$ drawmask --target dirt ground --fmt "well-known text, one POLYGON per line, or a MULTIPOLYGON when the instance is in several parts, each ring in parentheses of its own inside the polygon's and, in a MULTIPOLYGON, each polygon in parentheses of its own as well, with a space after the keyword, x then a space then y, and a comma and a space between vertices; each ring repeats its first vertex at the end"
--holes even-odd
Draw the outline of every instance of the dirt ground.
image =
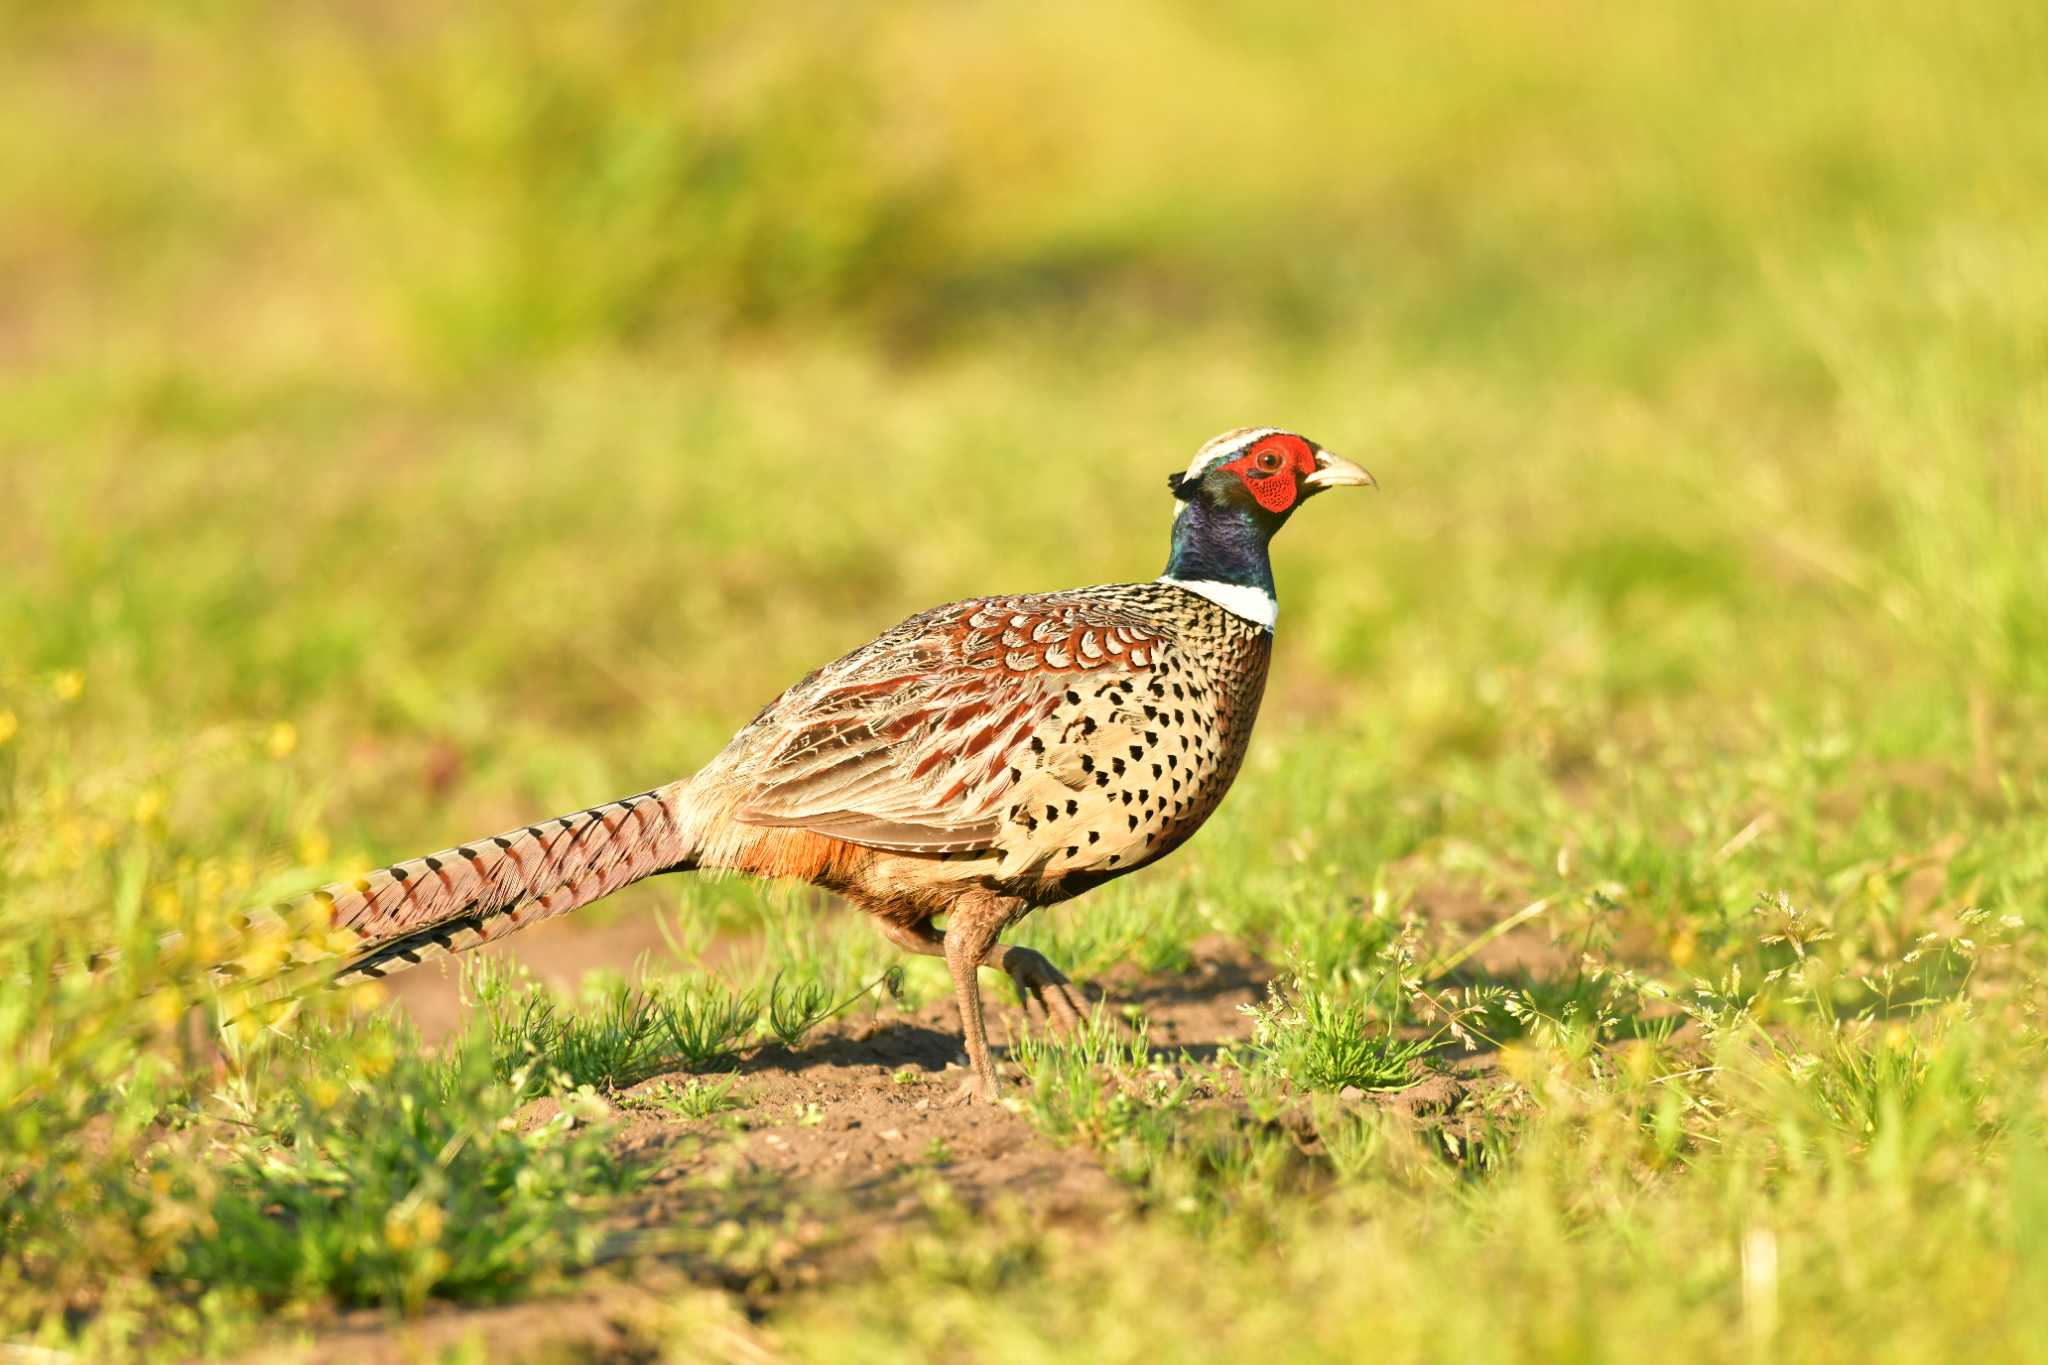
MULTIPOLYGON (((560 1296, 498 1307, 441 1308, 403 1325, 368 1311, 323 1327, 296 1359, 319 1362, 419 1361, 478 1336, 492 1353, 519 1359, 635 1359, 650 1352, 641 1322, 692 1293, 705 1296, 712 1359, 770 1360, 774 1354, 754 1322, 783 1296, 857 1273, 908 1231, 950 1218, 1013 1209, 1037 1224, 1106 1229, 1135 1210, 1134 1197, 1087 1149, 1049 1141, 1011 1108, 961 1103, 964 1060, 951 1001, 939 1000, 912 1012, 885 1007, 821 1027, 796 1051, 770 1043, 721 1077, 661 1076, 615 1096, 618 1154, 650 1174, 612 1221, 600 1269, 560 1296), (701 1120, 679 1119, 663 1101, 694 1080, 732 1086, 736 1108, 701 1120)), ((1263 999, 1274 970, 1230 939, 1198 940, 1190 971, 1148 976, 1124 967, 1081 988, 1116 1017, 1141 1017, 1160 1065, 1207 1061, 1251 1032, 1243 1007, 1263 999)), ((552 986, 573 986, 589 969, 667 953, 656 926, 641 916, 566 928, 546 926, 497 946, 552 986)), ((1564 958, 1538 923, 1486 945, 1463 972, 1497 980, 1555 972, 1564 958)), ((464 1008, 452 974, 423 969, 392 980, 394 997, 432 1040, 459 1027, 464 1008)), ((1466 1083, 1442 1073, 1401 1094, 1362 1100, 1414 1114, 1449 1112, 1466 1083)), ((991 975, 983 979, 1000 1066, 1019 1029, 1033 1026, 1009 989, 991 975)), ((1499 918, 1499 904, 1473 893, 1445 891, 1422 911, 1448 928, 1499 918)), ((557 1113, 555 1100, 540 1100, 521 1115, 536 1124, 557 1113)), ((1453 1071, 1477 1076, 1490 1062, 1467 1059, 1453 1071)))
MULTIPOLYGON (((656 1077, 613 1098, 619 1119, 618 1153, 652 1174, 615 1221, 604 1256, 618 1274, 594 1274, 565 1296, 499 1307, 438 1309, 396 1327, 379 1313, 351 1314, 321 1330, 297 1359, 313 1362, 402 1362, 429 1358, 474 1336, 521 1359, 634 1359, 647 1339, 635 1326, 650 1305, 706 1288, 724 1291, 748 1309, 766 1308, 779 1296, 856 1272, 903 1230, 940 1218, 1014 1206, 1039 1224, 1105 1225, 1130 1210, 1131 1197, 1084 1148, 1055 1145, 1008 1108, 960 1102, 965 1063, 951 1001, 937 1001, 913 1012, 884 1011, 823 1026, 795 1052, 773 1043, 747 1056, 732 1075, 703 1079, 732 1085, 744 1108, 692 1122, 665 1113, 659 1098, 694 1077, 656 1077)), ((1182 1055, 1203 1061, 1250 1032, 1240 1007, 1262 998, 1272 972, 1227 939, 1198 942, 1192 971, 1154 978, 1122 970, 1082 988, 1091 999, 1144 1015, 1154 1052, 1169 1066, 1182 1055)), ((572 933, 523 935, 504 948, 550 984, 571 985, 590 967, 631 961, 640 950, 662 948, 654 926, 625 920, 572 933)), ((424 969, 392 980, 393 995, 432 1039, 459 1026, 463 1010, 452 977, 424 969)), ((1027 1018, 1008 988, 989 976, 984 984, 999 1063, 1027 1018)), ((713 1327, 731 1334, 715 1355, 771 1359, 742 1313, 713 1327)), ((538 1123, 555 1113, 555 1101, 542 1099, 521 1116, 538 1123)))

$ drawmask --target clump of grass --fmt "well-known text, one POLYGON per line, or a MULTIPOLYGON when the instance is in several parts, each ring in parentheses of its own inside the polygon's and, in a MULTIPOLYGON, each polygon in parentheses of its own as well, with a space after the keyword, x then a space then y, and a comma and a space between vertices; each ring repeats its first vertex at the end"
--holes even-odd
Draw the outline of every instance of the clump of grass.
MULTIPOLYGON (((1010 1055, 1025 1073, 1029 1088, 1023 1102, 1033 1122, 1051 1137, 1110 1151, 1133 1144, 1129 1156, 1148 1145, 1156 1146, 1166 1138, 1160 1115, 1185 1105, 1192 1091, 1185 1082, 1153 1065, 1143 1019, 1128 1027, 1109 1017, 1099 1004, 1075 1031, 1066 1035, 1026 1034, 1019 1037, 1010 1055)), ((1141 1173, 1142 1160, 1125 1172, 1134 1177, 1141 1173)))
POLYGON ((815 1028, 846 1011, 861 1000, 881 991, 896 999, 902 996, 903 968, 898 964, 835 1002, 832 980, 806 971, 795 983, 784 986, 786 972, 778 970, 767 991, 767 1016, 770 1034, 793 1052, 815 1028))
POLYGON ((664 1080, 623 1099, 622 1103, 631 1108, 655 1111, 683 1121, 699 1121, 748 1107, 752 1101, 740 1090, 736 1079, 729 1077, 714 1080, 694 1077, 682 1084, 664 1080))
POLYGON ((771 1033, 786 1047, 793 1051, 800 1047, 808 1033, 834 1013, 834 1003, 827 983, 811 976, 786 986, 783 973, 778 972, 769 988, 767 1015, 771 1033))
POLYGON ((479 1024, 502 1077, 516 1081, 528 1094, 587 1086, 609 1092, 624 1089, 668 1070, 704 1071, 729 1065, 760 1017, 759 996, 715 983, 663 983, 637 989, 616 982, 602 990, 594 1004, 571 1010, 523 974, 481 959, 465 968, 466 989, 479 1009, 479 1024))
POLYGON ((528 1095, 587 1086, 606 1093, 619 1092, 666 1071, 713 1071, 731 1066, 738 1054, 757 1042, 755 1029, 765 1021, 768 1033, 794 1050, 811 1031, 877 989, 894 989, 897 967, 835 1004, 828 981, 812 976, 791 984, 778 972, 764 995, 756 989, 736 989, 716 980, 652 981, 636 989, 616 979, 597 990, 594 999, 573 1008, 542 988, 525 971, 485 958, 464 964, 464 990, 479 1010, 475 1027, 487 1041, 503 1078, 516 1081, 528 1095))
POLYGON ((1417 956, 1415 927, 1389 927, 1383 912, 1359 923, 1381 926, 1348 932, 1339 937, 1348 949, 1337 965, 1314 966, 1299 957, 1292 974, 1270 985, 1266 1004, 1242 1007, 1253 1023, 1251 1050, 1260 1065, 1306 1090, 1331 1092, 1350 1090, 1385 1092, 1406 1089, 1422 1080, 1426 1060, 1448 1040, 1472 1041, 1470 1024, 1496 1002, 1498 992, 1491 989, 1438 998, 1426 986, 1427 971, 1417 956))
POLYGON ((198 1120, 235 1126, 218 1176, 199 1203, 206 1235, 193 1237, 171 1264, 201 1283, 232 1285, 267 1305, 310 1299, 416 1309, 429 1298, 500 1299, 521 1295, 535 1281, 588 1263, 595 1250, 601 1203, 629 1186, 631 1176, 608 1154, 605 1126, 580 1123, 567 1113, 525 1131, 510 1121, 522 1097, 521 1086, 500 1076, 490 1051, 471 1042, 444 1060, 425 1056, 407 1039, 379 1048, 373 1044, 310 1035, 296 1044, 359 1064, 280 1086, 283 1076, 250 1077, 198 1120))
POLYGON ((760 1015, 759 997, 751 992, 736 992, 715 982, 671 987, 657 998, 656 1013, 671 1052, 666 1061, 697 1072, 727 1066, 744 1044, 760 1015))
POLYGON ((1385 1017, 1366 999, 1343 999, 1297 978, 1290 986, 1273 985, 1266 1006, 1244 1006, 1254 1022, 1252 1049, 1262 1060, 1302 1088, 1335 1093, 1349 1089, 1379 1092, 1399 1091, 1417 1084, 1423 1077, 1423 1063, 1437 1047, 1441 1035, 1403 1036, 1396 1022, 1385 1017))

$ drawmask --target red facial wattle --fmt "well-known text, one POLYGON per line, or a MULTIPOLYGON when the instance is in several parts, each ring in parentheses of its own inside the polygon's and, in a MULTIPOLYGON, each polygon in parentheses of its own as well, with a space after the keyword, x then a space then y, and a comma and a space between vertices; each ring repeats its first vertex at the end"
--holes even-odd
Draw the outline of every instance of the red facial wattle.
POLYGON ((1260 441, 1243 455, 1222 468, 1238 475, 1259 505, 1270 513, 1281 513, 1291 509, 1299 495, 1299 480, 1315 472, 1315 457, 1306 441, 1290 434, 1277 434, 1260 441), (1270 458, 1275 455, 1280 457, 1276 466, 1270 458))

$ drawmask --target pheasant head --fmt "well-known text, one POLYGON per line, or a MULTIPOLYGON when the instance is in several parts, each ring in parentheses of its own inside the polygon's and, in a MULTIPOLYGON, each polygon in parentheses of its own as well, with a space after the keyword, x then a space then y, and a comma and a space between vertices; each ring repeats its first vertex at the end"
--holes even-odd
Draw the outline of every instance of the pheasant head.
POLYGON ((1168 482, 1178 501, 1171 553, 1164 579, 1207 597, 1236 614, 1271 628, 1277 618, 1277 601, 1268 548, 1271 539, 1304 501, 1330 488, 1377 485, 1368 471, 1297 434, 1268 427, 1239 429, 1214 438, 1201 447, 1185 472, 1170 475, 1168 482))

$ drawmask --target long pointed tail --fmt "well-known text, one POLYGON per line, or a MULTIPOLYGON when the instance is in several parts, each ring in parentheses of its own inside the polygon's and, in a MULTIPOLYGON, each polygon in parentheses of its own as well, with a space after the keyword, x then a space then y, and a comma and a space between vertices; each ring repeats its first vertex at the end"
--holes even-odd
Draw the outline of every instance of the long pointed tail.
POLYGON ((681 822, 683 789, 679 783, 384 868, 352 883, 337 883, 314 893, 334 929, 351 933, 361 944, 332 975, 333 982, 381 978, 431 958, 467 950, 543 920, 572 911, 647 876, 695 867, 681 822))

